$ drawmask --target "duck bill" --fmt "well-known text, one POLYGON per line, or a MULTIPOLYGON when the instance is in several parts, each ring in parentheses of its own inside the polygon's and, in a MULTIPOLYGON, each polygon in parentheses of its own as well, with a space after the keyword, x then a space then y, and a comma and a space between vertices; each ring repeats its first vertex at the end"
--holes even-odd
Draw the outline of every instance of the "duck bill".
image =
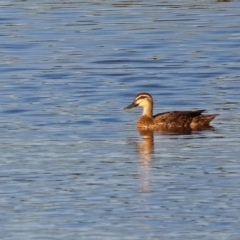
POLYGON ((124 108, 124 110, 126 110, 130 109, 134 107, 137 107, 139 105, 134 102, 124 108))

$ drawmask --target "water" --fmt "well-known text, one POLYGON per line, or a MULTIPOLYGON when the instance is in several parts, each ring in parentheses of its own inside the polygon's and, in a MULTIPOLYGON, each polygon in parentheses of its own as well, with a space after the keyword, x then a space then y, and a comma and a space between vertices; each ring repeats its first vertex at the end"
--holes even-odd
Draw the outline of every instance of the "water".
POLYGON ((239 199, 240 170, 239 155, 240 63, 239 1, 220 2, 214 1, 84 1, 11 1, 0 2, 1 38, 0 42, 1 82, 0 109, 1 113, 0 162, 0 214, 1 239, 159 239, 239 239, 240 206, 239 199), (155 100, 155 113, 168 110, 207 109, 208 113, 221 114, 213 122, 213 130, 178 135, 174 134, 158 133, 146 139, 135 129, 135 123, 142 109, 134 109, 128 112, 122 109, 131 102, 136 94, 143 91, 151 93, 155 100))

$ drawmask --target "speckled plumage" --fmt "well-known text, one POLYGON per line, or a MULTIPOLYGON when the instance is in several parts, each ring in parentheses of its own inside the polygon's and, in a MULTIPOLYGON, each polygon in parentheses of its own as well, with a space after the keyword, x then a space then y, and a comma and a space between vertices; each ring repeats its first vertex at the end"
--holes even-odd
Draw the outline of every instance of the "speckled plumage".
POLYGON ((209 127, 209 123, 219 114, 207 115, 201 115, 206 110, 186 111, 178 111, 166 112, 153 115, 153 99, 151 95, 147 93, 140 93, 136 95, 133 103, 126 107, 125 109, 129 109, 133 107, 142 106, 143 108, 143 112, 140 118, 138 119, 137 126, 139 129, 160 130, 166 129, 187 128, 195 130, 196 129, 201 129, 209 127))

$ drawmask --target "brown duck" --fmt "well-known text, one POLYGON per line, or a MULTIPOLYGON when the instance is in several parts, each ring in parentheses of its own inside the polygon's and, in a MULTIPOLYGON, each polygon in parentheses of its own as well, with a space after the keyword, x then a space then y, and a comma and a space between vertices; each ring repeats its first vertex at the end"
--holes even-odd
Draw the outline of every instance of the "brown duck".
POLYGON ((144 92, 136 95, 134 101, 128 106, 123 109, 130 109, 139 106, 143 107, 143 111, 141 117, 138 119, 137 126, 139 129, 160 130, 177 129, 182 128, 186 128, 194 130, 199 130, 208 128, 210 123, 218 114, 206 115, 201 114, 206 110, 184 111, 175 111, 160 113, 153 116, 153 97, 148 93, 144 92))

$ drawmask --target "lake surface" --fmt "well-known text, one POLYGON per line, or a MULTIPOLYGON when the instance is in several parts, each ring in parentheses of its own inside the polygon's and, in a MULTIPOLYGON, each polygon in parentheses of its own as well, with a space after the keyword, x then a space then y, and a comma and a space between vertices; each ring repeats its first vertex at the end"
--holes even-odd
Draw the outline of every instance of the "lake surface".
POLYGON ((105 1, 101 0, 91 1, 17 1, 11 0, 0 2, 0 37, 1 81, 0 108, 1 116, 0 155, 0 221, 1 239, 17 240, 22 239, 104 239, 108 240, 132 239, 136 240, 169 239, 229 239, 240 239, 240 120, 240 1, 223 2, 213 1, 159 1, 105 1), (147 138, 137 131, 135 124, 141 112, 140 108, 124 111, 124 107, 132 102, 138 92, 150 92, 155 100, 155 113, 172 110, 206 109, 209 114, 221 114, 212 122, 213 130, 180 134, 157 133, 147 138))

